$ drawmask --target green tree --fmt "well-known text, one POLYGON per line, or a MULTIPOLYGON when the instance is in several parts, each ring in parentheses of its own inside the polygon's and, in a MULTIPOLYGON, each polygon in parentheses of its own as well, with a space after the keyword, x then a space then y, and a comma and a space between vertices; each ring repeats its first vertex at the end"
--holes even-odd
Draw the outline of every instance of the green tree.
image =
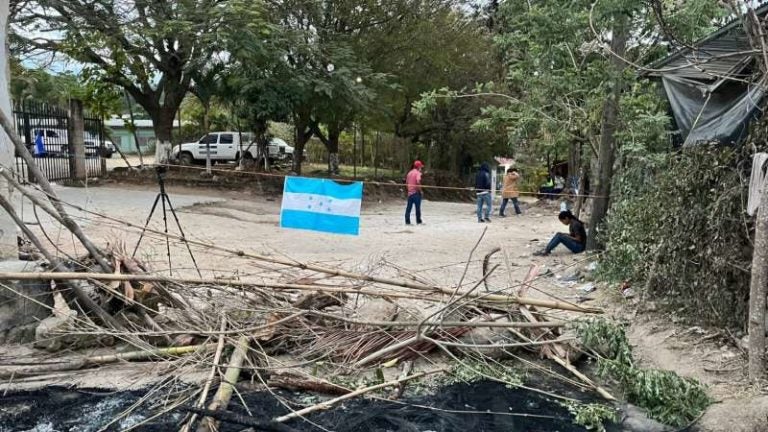
POLYGON ((510 0, 500 4, 493 23, 496 45, 507 69, 503 82, 486 84, 470 94, 493 100, 477 123, 479 127, 503 126, 507 129, 510 143, 518 155, 525 155, 532 160, 541 160, 551 154, 571 154, 571 174, 578 174, 582 147, 592 154, 593 190, 602 198, 595 200, 590 226, 598 230, 608 208, 614 162, 617 152, 626 146, 628 150, 659 148, 659 132, 667 126, 668 118, 653 85, 631 86, 630 65, 647 63, 663 53, 666 31, 670 26, 681 27, 680 41, 687 42, 707 31, 710 23, 721 11, 717 5, 700 0, 673 4, 664 1, 647 3, 622 0, 560 2, 547 0, 541 1, 510 0), (654 18, 656 7, 675 9, 670 18, 662 27, 654 18), (695 9, 700 15, 690 14, 695 9))
POLYGON ((117 88, 109 84, 93 80, 88 80, 84 77, 71 74, 53 74, 41 69, 33 69, 24 67, 16 58, 11 60, 11 95, 15 102, 30 100, 55 105, 66 106, 70 99, 78 99, 83 101, 86 110, 100 118, 122 113, 121 97, 117 88))
MULTIPOLYGON (((298 0, 286 0, 281 2, 273 2, 270 7, 270 15, 276 24, 280 26, 291 46, 285 48, 285 66, 292 74, 293 89, 298 91, 291 100, 291 116, 296 130, 294 142, 296 155, 302 155, 305 144, 315 133, 321 139, 329 153, 329 171, 338 172, 338 151, 340 133, 370 107, 374 100, 376 86, 381 85, 385 77, 373 71, 355 49, 360 41, 374 30, 400 18, 407 10, 405 0, 399 0, 385 4, 370 0, 363 1, 309 2, 298 0)), ((294 159, 294 172, 301 172, 301 157, 294 159)))
POLYGON ((259 23, 259 4, 242 0, 197 0, 170 2, 141 0, 130 2, 114 0, 33 0, 25 3, 15 13, 13 26, 17 50, 40 51, 61 54, 83 64, 85 76, 124 88, 137 103, 144 108, 153 121, 155 133, 159 141, 156 156, 157 162, 165 162, 170 148, 174 118, 191 84, 194 72, 205 68, 215 54, 221 52, 220 35, 226 30, 248 28, 259 23), (30 28, 36 29, 35 36, 25 32, 30 28))

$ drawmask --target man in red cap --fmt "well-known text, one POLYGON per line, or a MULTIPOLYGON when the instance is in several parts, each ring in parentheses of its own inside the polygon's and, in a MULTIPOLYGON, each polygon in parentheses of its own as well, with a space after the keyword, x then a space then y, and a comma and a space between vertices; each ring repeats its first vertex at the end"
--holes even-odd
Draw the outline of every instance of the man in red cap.
POLYGON ((416 212, 416 221, 418 225, 422 224, 421 211, 421 202, 422 198, 421 187, 421 183, 423 163, 419 160, 416 160, 413 164, 413 169, 406 175, 406 184, 408 196, 405 218, 406 225, 410 225, 411 223, 410 215, 413 207, 415 206, 416 212))

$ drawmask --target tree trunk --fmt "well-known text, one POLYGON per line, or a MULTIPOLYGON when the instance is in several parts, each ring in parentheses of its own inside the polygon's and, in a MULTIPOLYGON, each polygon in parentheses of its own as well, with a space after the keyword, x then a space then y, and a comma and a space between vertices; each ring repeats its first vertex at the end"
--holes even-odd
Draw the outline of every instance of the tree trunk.
POLYGON ((592 250, 602 247, 598 240, 598 231, 603 222, 608 211, 615 154, 615 134, 617 127, 619 105, 623 84, 623 79, 622 75, 626 66, 621 57, 625 55, 628 36, 628 30, 625 20, 619 20, 614 25, 611 49, 615 54, 611 59, 611 63, 613 75, 612 91, 605 101, 603 110, 598 160, 598 175, 596 179, 595 195, 590 222, 590 234, 587 240, 587 249, 592 250))
POLYGON ((311 129, 324 145, 328 153, 328 171, 330 175, 335 175, 339 174, 339 140, 341 132, 341 126, 339 122, 332 122, 327 125, 328 129, 328 135, 326 136, 320 129, 316 123, 311 126, 311 129))
POLYGON ((299 114, 294 114, 295 132, 294 152, 292 164, 292 171, 300 176, 302 168, 303 157, 305 146, 314 133, 311 120, 299 114))
POLYGON ((267 173, 270 169, 269 150, 268 145, 269 143, 267 138, 268 126, 267 121, 259 119, 253 125, 255 137, 255 143, 257 148, 258 160, 258 168, 262 170, 267 173))
POLYGON ((760 195, 760 203, 757 213, 753 257, 751 271, 751 277, 749 307, 749 361, 748 370, 750 379, 754 381, 763 379, 766 374, 766 297, 768 290, 768 187, 763 186, 760 195))
POLYGON ((338 124, 328 124, 328 136, 324 143, 328 152, 328 172, 332 175, 337 175, 340 173, 339 164, 339 141, 341 130, 338 124))
POLYGON ((162 106, 158 109, 152 110, 147 110, 153 121, 153 127, 156 137, 155 164, 168 164, 172 145, 172 134, 173 124, 177 107, 162 106))

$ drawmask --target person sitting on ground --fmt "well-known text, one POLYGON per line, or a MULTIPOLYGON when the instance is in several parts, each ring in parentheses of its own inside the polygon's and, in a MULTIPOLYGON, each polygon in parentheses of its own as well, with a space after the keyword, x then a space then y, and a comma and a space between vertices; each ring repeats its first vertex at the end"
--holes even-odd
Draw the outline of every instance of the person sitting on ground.
POLYGON ((583 223, 578 219, 568 210, 560 212, 558 218, 562 224, 569 226, 569 234, 562 233, 558 233, 554 236, 545 249, 534 253, 535 256, 548 256, 555 248, 561 244, 572 252, 576 254, 584 252, 586 248, 587 234, 583 223))
POLYGON ((504 178, 502 194, 502 202, 499 215, 501 217, 506 217, 505 210, 508 203, 511 200, 515 210, 516 215, 521 215, 518 199, 519 196, 518 183, 520 176, 516 168, 512 168, 507 173, 504 178))
POLYGON ((477 197, 477 217, 479 223, 487 222, 491 222, 490 217, 492 201, 491 191, 492 187, 490 173, 490 169, 488 163, 482 163, 481 167, 476 176, 475 188, 477 197))
POLYGON ((405 221, 406 225, 411 225, 411 214, 413 207, 415 207, 416 213, 416 221, 418 225, 423 224, 421 212, 422 190, 421 184, 423 163, 419 160, 413 162, 413 169, 407 174, 406 181, 406 185, 408 197, 405 215, 405 221))

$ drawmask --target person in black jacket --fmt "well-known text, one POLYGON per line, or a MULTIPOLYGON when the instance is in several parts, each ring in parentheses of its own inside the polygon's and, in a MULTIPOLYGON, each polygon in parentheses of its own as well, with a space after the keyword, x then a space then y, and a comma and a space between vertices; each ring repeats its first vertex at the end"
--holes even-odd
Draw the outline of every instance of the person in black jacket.
POLYGON ((569 234, 557 233, 551 240, 544 250, 538 251, 533 254, 535 256, 548 256, 557 246, 562 245, 575 254, 584 252, 586 248, 587 237, 587 233, 583 223, 569 211, 561 211, 558 217, 561 223, 569 227, 569 234))
POLYGON ((477 174, 476 177, 475 187, 477 199, 477 217, 479 223, 487 222, 491 222, 490 217, 492 201, 491 188, 492 188, 489 167, 488 163, 482 163, 480 170, 477 174))

